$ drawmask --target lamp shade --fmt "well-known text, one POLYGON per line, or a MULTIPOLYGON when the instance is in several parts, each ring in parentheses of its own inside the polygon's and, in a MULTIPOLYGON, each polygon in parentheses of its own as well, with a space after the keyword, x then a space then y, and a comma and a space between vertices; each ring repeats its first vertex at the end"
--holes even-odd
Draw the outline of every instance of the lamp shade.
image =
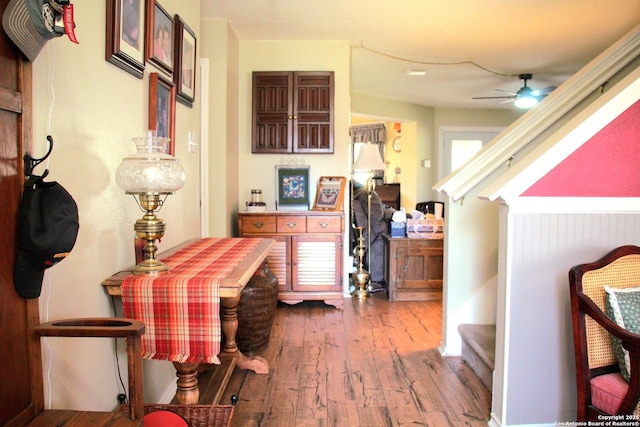
POLYGON ((155 193, 169 194, 181 189, 185 181, 185 172, 178 160, 166 153, 166 146, 170 139, 154 136, 151 132, 145 137, 137 137, 132 139, 136 145, 137 152, 123 159, 116 171, 116 181, 119 187, 127 192, 136 194, 155 193))
POLYGON ((366 143, 361 146, 358 157, 354 163, 353 162, 352 170, 357 171, 361 171, 382 170, 386 167, 382 159, 377 144, 366 143))

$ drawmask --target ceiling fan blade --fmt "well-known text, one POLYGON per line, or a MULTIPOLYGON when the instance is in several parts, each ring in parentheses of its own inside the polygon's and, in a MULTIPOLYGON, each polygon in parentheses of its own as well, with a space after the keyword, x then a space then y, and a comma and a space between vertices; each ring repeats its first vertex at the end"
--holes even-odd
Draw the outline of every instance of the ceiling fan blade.
POLYGON ((495 96, 493 97, 474 97, 471 99, 515 99, 515 96, 495 96))
POLYGON ((540 97, 541 96, 543 97, 547 95, 557 88, 556 86, 549 86, 542 89, 532 91, 532 95, 540 97))
POLYGON ((516 92, 508 91, 499 89, 495 89, 493 90, 497 91, 510 94, 514 96, 518 95, 517 94, 516 92))

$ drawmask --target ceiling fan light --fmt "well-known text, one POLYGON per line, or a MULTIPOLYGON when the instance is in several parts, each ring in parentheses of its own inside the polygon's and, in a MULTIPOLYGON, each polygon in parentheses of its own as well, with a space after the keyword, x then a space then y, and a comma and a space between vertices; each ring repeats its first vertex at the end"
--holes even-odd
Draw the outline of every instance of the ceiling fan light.
POLYGON ((515 106, 519 108, 526 109, 530 108, 534 106, 538 103, 538 99, 536 97, 530 96, 520 96, 522 97, 517 97, 514 102, 515 106))
POLYGON ((407 70, 407 75, 410 76, 422 76, 426 75, 426 70, 422 69, 411 69, 407 70))

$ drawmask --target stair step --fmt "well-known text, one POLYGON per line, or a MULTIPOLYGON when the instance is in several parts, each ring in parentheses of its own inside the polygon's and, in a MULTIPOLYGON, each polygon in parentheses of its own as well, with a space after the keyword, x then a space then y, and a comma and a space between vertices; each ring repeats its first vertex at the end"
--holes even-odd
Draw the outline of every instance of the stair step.
POLYGON ((490 391, 492 387, 492 378, 495 365, 495 333, 496 329, 495 325, 484 325, 464 324, 457 327, 462 339, 462 356, 465 361, 490 391))

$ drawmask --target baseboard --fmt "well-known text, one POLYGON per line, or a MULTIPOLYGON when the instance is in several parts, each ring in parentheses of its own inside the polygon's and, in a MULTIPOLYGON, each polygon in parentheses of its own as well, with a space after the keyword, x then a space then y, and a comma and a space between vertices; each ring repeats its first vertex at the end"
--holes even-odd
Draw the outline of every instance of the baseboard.
MULTIPOLYGON (((507 427, 507 425, 501 423, 496 414, 492 412, 490 419, 488 423, 488 427, 507 427)), ((557 427, 558 423, 548 423, 542 424, 539 423, 535 424, 524 424, 512 425, 519 427, 557 427)))

